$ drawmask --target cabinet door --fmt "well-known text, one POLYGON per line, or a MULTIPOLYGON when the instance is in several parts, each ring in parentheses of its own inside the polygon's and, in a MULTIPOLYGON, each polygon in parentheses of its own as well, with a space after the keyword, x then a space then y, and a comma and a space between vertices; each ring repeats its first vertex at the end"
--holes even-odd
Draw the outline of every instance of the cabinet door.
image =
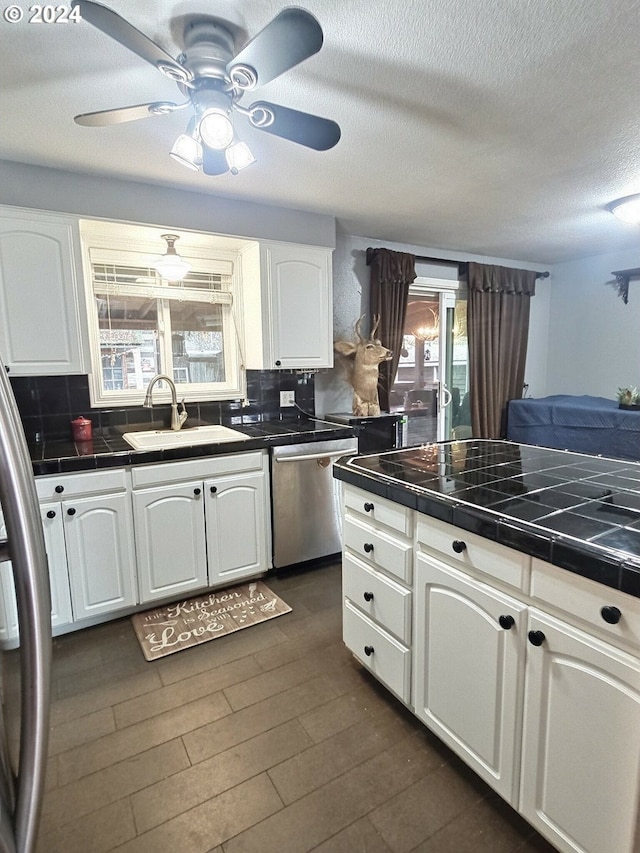
POLYGON ((205 482, 208 562, 209 566, 209 584, 215 585, 260 573, 267 570, 266 493, 266 480, 264 472, 233 475, 212 479, 205 482))
POLYGON ((49 570, 51 601, 52 627, 56 627, 68 624, 73 621, 63 521, 62 508, 59 503, 41 505, 41 516, 49 570))
POLYGON ((417 716, 510 803, 516 800, 519 760, 519 719, 522 706, 522 679, 524 664, 525 605, 423 554, 416 554, 415 708, 417 716))
POLYGON ((80 310, 81 298, 76 279, 76 257, 74 253, 75 222, 69 218, 33 213, 10 214, 3 210, 0 219, 0 351, 12 375, 43 375, 80 373, 84 370, 82 356, 80 310))
POLYGON ((113 612, 136 604, 135 557, 130 507, 127 495, 120 494, 82 498, 62 502, 66 545, 73 611, 76 620, 113 612))
POLYGON ((542 633, 535 638, 543 643, 537 647, 528 642, 520 810, 527 819, 560 850, 584 853, 630 853, 639 849, 640 837, 636 837, 640 782, 640 661, 600 642, 545 614, 531 609, 528 629, 542 633))
POLYGON ((207 586, 207 568, 205 538, 205 523, 202 492, 202 480, 133 491, 133 506, 137 553, 139 589, 142 603, 172 597, 179 598, 189 591, 207 586))
POLYGON ((265 367, 313 369, 333 366, 331 270, 331 251, 326 249, 288 245, 268 244, 263 247, 263 277, 267 278, 270 318, 263 317, 263 323, 268 323, 271 343, 270 362, 265 367))

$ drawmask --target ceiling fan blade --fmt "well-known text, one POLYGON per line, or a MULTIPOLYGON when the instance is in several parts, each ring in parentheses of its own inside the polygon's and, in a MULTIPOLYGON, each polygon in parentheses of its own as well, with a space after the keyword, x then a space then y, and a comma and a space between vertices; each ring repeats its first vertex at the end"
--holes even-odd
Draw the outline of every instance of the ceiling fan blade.
POLYGON ((218 175, 223 174, 229 170, 224 151, 215 150, 203 145, 203 162, 202 164, 203 172, 208 175, 218 175))
POLYGON ((341 136, 340 126, 334 121, 267 102, 254 102, 249 109, 252 113, 255 109, 259 115, 262 111, 273 113, 274 121, 268 125, 254 124, 257 128, 266 132, 319 151, 328 150, 337 144, 341 136))
POLYGON ((319 51, 323 42, 323 32, 316 18, 307 11, 297 8, 289 8, 283 10, 244 47, 227 65, 228 75, 234 81, 234 68, 239 68, 239 88, 253 88, 257 85, 263 85, 319 51), (249 86, 246 81, 244 70, 237 66, 248 66, 255 74, 258 79, 249 86))
POLYGON ((136 120, 169 113, 187 106, 189 102, 182 104, 177 104, 170 102, 154 102, 77 115, 73 120, 79 125, 91 127, 102 127, 136 120))
POLYGON ((85 0, 73 0, 72 7, 79 9, 82 18, 157 68, 171 78, 179 82, 186 82, 192 79, 192 74, 163 49, 122 17, 112 10, 101 4, 85 0))

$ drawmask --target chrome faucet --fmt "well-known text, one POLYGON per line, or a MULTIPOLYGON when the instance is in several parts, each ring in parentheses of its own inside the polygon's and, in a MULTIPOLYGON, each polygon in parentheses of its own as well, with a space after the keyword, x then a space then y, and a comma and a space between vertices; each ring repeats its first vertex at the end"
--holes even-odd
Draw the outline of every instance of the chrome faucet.
POLYGON ((147 387, 145 398, 143 404, 144 408, 153 408, 152 395, 152 390, 157 381, 165 381, 168 385, 171 391, 172 400, 171 405, 171 430, 179 431, 188 418, 188 414, 185 408, 184 399, 180 402, 182 410, 178 412, 177 394, 175 385, 172 379, 168 376, 164 374, 156 374, 150 381, 147 387))

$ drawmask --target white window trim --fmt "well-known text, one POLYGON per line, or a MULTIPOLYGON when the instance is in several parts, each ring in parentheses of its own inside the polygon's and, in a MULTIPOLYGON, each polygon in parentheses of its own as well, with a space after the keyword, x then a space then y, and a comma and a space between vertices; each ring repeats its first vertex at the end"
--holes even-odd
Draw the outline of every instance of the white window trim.
MULTIPOLYGON (((95 304, 92 263, 120 261, 128 254, 144 259, 141 265, 148 265, 151 258, 162 255, 164 251, 161 235, 171 229, 81 220, 80 227, 87 311, 91 368, 88 379, 91 405, 96 408, 139 406, 144 402, 145 389, 116 392, 103 390, 99 333, 95 304)), ((246 397, 246 372, 242 355, 244 348, 242 340, 243 329, 242 318, 238 315, 237 306, 241 305, 241 266, 237 253, 248 242, 224 237, 225 248, 216 247, 216 236, 179 230, 183 244, 176 247, 183 257, 197 266, 199 261, 207 271, 231 274, 231 290, 216 292, 209 300, 222 305, 223 337, 225 344, 225 375, 228 379, 224 383, 177 385, 178 396, 188 402, 242 399, 246 397)), ((168 404, 171 400, 170 390, 158 387, 154 394, 154 402, 168 404)), ((168 295, 179 288, 162 285, 153 287, 154 292, 161 290, 168 295)), ((207 301, 207 292, 202 291, 202 301, 207 301)), ((168 355, 165 342, 165 360, 168 355)))
POLYGON ((410 285, 409 292, 415 295, 446 291, 456 292, 460 290, 460 284, 458 280, 442 279, 432 277, 418 276, 410 285))

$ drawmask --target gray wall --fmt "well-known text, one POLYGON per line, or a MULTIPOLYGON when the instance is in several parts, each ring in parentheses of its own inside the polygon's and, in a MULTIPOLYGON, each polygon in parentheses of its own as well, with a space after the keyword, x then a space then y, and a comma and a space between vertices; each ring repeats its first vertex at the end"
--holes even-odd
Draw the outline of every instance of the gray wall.
POLYGON ((619 386, 640 386, 640 280, 630 282, 629 303, 625 305, 612 286, 606 283, 613 281, 612 270, 640 268, 640 250, 620 252, 592 257, 556 265, 550 307, 547 394, 591 395, 614 399, 619 386))
POLYGON ((223 198, 201 193, 176 190, 143 183, 122 181, 9 162, 0 160, 0 204, 67 213, 91 217, 118 220, 210 232, 219 234, 333 247, 335 243, 335 218, 330 216, 223 198))

